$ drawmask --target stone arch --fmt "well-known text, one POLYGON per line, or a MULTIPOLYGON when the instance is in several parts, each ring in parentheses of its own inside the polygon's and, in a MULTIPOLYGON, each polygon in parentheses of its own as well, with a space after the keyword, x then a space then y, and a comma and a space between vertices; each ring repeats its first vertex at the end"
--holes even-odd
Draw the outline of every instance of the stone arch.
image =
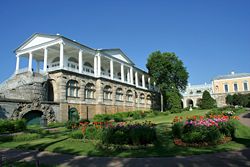
POLYGON ((55 117, 55 113, 51 105, 45 104, 40 104, 42 103, 38 100, 40 99, 36 99, 31 102, 33 103, 19 103, 17 108, 15 109, 14 110, 13 114, 11 115, 11 119, 15 120, 20 119, 22 119, 24 115, 31 111, 37 111, 42 112, 42 116, 45 117, 48 123, 54 122, 56 121, 55 117))
POLYGON ((52 63, 59 62, 61 60, 59 59, 61 58, 57 57, 53 59, 52 62, 52 63))
POLYGON ((73 122, 77 122, 80 118, 78 111, 76 108, 69 108, 68 113, 68 120, 73 122))
POLYGON ((194 103, 192 99, 187 99, 186 101, 187 107, 193 107, 194 105, 194 103))
POLYGON ((85 99, 95 99, 95 90, 96 92, 95 84, 91 82, 88 82, 85 86, 85 91, 84 89, 85 95, 85 99))
POLYGON ((40 124, 43 113, 42 111, 36 110, 32 110, 28 112, 23 115, 22 118, 26 120, 26 124, 28 125, 32 125, 36 124, 38 125, 40 124))
POLYGON ((106 100, 112 100, 112 91, 113 93, 112 88, 110 85, 105 85, 103 89, 103 99, 106 100))

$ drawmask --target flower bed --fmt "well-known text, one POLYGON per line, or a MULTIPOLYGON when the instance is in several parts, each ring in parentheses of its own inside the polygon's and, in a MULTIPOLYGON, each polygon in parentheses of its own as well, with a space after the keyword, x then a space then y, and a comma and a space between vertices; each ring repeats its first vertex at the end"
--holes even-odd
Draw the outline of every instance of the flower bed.
POLYGON ((208 119, 202 116, 195 116, 184 119, 180 117, 181 118, 175 117, 172 128, 173 135, 174 139, 174 143, 177 145, 188 146, 206 146, 210 145, 221 144, 230 141, 234 137, 235 127, 232 120, 234 119, 238 119, 238 117, 234 116, 231 117, 223 115, 210 115, 208 119))

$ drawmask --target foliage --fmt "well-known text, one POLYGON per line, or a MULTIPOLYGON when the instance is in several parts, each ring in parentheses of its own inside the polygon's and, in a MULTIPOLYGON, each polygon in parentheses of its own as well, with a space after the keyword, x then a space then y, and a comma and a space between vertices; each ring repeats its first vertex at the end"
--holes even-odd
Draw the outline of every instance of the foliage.
POLYGON ((66 128, 69 129, 78 129, 79 125, 79 122, 70 121, 70 119, 66 124, 66 128))
POLYGON ((67 124, 64 122, 52 122, 48 124, 49 129, 50 128, 54 128, 63 127, 67 124))
POLYGON ((95 140, 100 140, 102 135, 103 128, 99 126, 93 126, 89 125, 86 129, 86 130, 84 134, 84 139, 95 140))
POLYGON ((144 123, 124 124, 119 124, 105 128, 102 135, 102 143, 105 144, 117 144, 124 145, 122 144, 135 145, 142 145, 151 144, 155 142, 156 138, 156 132, 155 125, 149 122, 144 122, 144 123))
POLYGON ((203 93, 202 98, 200 102, 200 104, 199 104, 202 109, 211 109, 215 107, 216 107, 216 103, 215 99, 212 98, 209 92, 205 90, 203 93))
POLYGON ((240 94, 236 94, 230 95, 229 93, 226 97, 226 102, 229 106, 230 105, 236 106, 236 105, 244 107, 250 107, 250 94, 242 94, 238 93, 240 94))
POLYGON ((70 133, 70 137, 74 139, 82 139, 83 138, 83 134, 81 130, 74 130, 70 133))
MULTIPOLYGON (((167 92, 184 91, 186 87, 188 78, 188 73, 182 62, 175 54, 176 53, 165 52, 161 53, 160 51, 155 51, 149 55, 146 66, 152 79, 156 84, 160 90, 163 96, 164 95, 165 96, 167 92)), ((167 101, 167 97, 164 97, 165 100, 169 105, 170 101, 167 101)))
POLYGON ((25 120, 10 120, 4 119, 6 120, 0 119, 0 133, 11 133, 23 131, 26 129, 26 125, 25 120))
POLYGON ((176 91, 170 91, 166 92, 166 97, 167 107, 165 107, 173 113, 175 113, 181 110, 181 98, 178 92, 179 91, 174 90, 176 91))
POLYGON ((0 141, 5 142, 15 141, 16 142, 29 141, 41 138, 41 135, 36 133, 21 133, 23 134, 13 135, 7 135, 1 136, 0 141))

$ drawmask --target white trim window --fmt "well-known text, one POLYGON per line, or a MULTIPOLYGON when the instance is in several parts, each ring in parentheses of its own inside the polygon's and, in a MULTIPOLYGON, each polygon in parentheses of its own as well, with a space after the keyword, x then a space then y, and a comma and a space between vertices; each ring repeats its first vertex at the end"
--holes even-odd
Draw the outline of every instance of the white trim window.
POLYGON ((143 104, 145 103, 145 96, 142 92, 140 95, 140 103, 143 104))
POLYGON ((92 83, 88 83, 87 85, 86 83, 85 90, 85 98, 88 99, 94 99, 95 97, 95 85, 92 83))
POLYGON ((244 91, 248 91, 249 87, 248 89, 248 81, 244 81, 243 84, 243 89, 244 91))
POLYGON ((103 90, 103 96, 104 100, 112 100, 112 90, 111 86, 107 85, 106 85, 103 90))
POLYGON ((127 100, 128 102, 132 102, 133 100, 133 92, 130 90, 129 89, 126 93, 127 100))
POLYGON ((224 89, 225 93, 228 93, 229 92, 229 88, 228 84, 224 84, 224 89))
POLYGON ((238 92, 238 84, 236 83, 234 83, 234 91, 237 92, 238 92))
POLYGON ((116 101, 123 101, 123 95, 122 88, 117 88, 116 93, 116 101))
POLYGON ((67 91, 65 92, 67 92, 66 96, 69 97, 78 97, 78 92, 80 88, 79 89, 78 82, 74 80, 69 80, 67 83, 67 91))

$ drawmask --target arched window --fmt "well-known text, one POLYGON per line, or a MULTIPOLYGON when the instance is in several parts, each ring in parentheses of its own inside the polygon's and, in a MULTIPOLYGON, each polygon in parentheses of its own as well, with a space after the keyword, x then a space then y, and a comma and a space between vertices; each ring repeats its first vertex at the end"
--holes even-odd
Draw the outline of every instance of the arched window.
POLYGON ((51 67, 55 67, 59 66, 59 61, 60 61, 59 57, 55 57, 57 58, 54 58, 51 64, 51 67))
POLYGON ((93 68, 93 67, 89 62, 85 62, 84 65, 85 66, 93 68))
POLYGON ((112 90, 111 86, 107 85, 108 86, 105 86, 103 90, 104 98, 106 100, 112 100, 112 90))
POLYGON ((145 102, 145 96, 142 92, 140 95, 140 103, 144 104, 145 102))
POLYGON ((133 100, 133 92, 130 90, 129 89, 126 93, 126 97, 128 102, 132 102, 133 100))
POLYGON ((88 99, 94 99, 95 97, 95 85, 92 83, 88 83, 87 85, 86 83, 85 90, 85 98, 88 99))
POLYGON ((78 97, 78 93, 79 89, 78 82, 74 80, 69 80, 67 84, 67 92, 66 90, 67 94, 67 97, 78 97))
POLYGON ((151 96, 149 95, 147 95, 147 104, 150 105, 151 105, 151 96))
POLYGON ((117 88, 116 93, 116 100, 119 101, 123 101, 123 93, 121 88, 117 88))
POLYGON ((68 67, 75 69, 75 68, 78 69, 78 60, 76 58, 72 57, 71 56, 68 60, 68 67))

